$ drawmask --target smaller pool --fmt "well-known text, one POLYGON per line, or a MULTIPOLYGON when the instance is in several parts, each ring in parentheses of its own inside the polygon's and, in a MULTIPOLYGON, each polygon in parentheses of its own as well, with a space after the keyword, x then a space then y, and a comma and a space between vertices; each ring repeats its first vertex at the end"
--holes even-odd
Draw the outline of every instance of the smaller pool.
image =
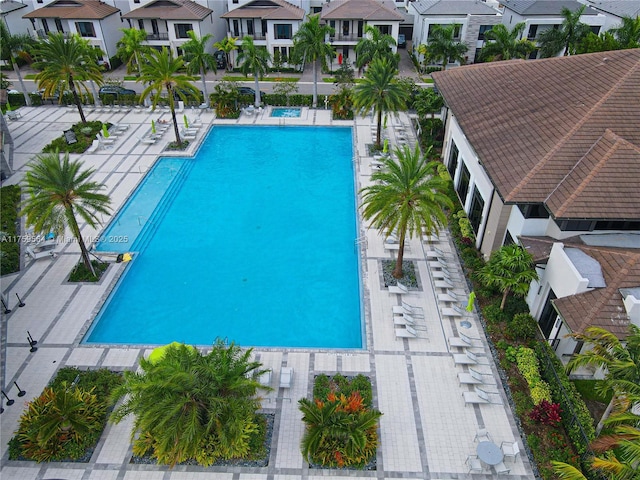
POLYGON ((301 108, 296 108, 281 107, 277 108, 272 108, 270 117, 279 117, 296 118, 301 116, 301 108))

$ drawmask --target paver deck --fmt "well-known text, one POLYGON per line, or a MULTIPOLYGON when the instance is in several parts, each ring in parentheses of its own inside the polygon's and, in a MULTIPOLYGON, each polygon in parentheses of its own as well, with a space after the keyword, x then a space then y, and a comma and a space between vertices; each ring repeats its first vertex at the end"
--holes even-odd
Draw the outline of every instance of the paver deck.
MULTIPOLYGON (((421 339, 396 339, 391 306, 401 304, 399 295, 389 294, 382 279, 381 260, 394 258, 396 252, 384 248, 383 237, 361 225, 363 299, 367 348, 362 350, 255 349, 255 357, 273 371, 272 382, 276 387, 281 366, 294 366, 295 379, 291 389, 277 389, 265 397, 263 410, 277 413, 269 465, 263 468, 204 468, 179 466, 170 471, 167 467, 131 464, 130 421, 108 426, 89 464, 8 461, 7 443, 16 429, 26 402, 38 395, 60 367, 134 369, 139 359, 149 353, 149 349, 119 346, 110 348, 79 345, 80 338, 106 294, 118 267, 110 268, 107 279, 96 285, 75 285, 64 283, 70 269, 78 258, 78 246, 71 242, 62 246, 57 260, 28 261, 21 273, 2 277, 2 292, 9 300, 12 312, 2 316, 2 389, 17 401, 0 415, 2 466, 0 472, 3 480, 75 479, 80 480, 200 480, 211 478, 226 480, 274 480, 332 478, 498 479, 490 468, 483 474, 469 475, 465 463, 467 456, 475 453, 474 435, 477 428, 488 428, 495 442, 521 440, 508 404, 466 406, 461 393, 471 387, 459 385, 457 374, 463 367, 454 365, 447 339, 458 332, 465 320, 471 324, 468 334, 484 339, 483 331, 474 313, 457 318, 441 314, 449 305, 437 299, 447 289, 437 288, 426 252, 430 247, 420 239, 410 239, 405 258, 417 266, 420 289, 403 299, 424 310, 418 326, 421 339), (304 430, 296 399, 310 396, 314 374, 340 372, 347 374, 364 373, 373 380, 375 406, 382 411, 376 471, 312 470, 303 460, 298 446, 304 430), (30 353, 26 330, 38 341, 36 352, 30 353), (17 399, 13 381, 28 393, 17 399), (14 306, 16 292, 26 304, 23 308, 14 306)), ((80 157, 96 170, 95 179, 106 184, 116 212, 172 138, 171 128, 158 144, 142 145, 137 138, 149 132, 151 120, 168 119, 170 113, 135 110, 128 113, 89 113, 87 119, 129 124, 131 128, 110 147, 80 157)), ((192 121, 199 118, 205 126, 189 149, 191 155, 207 129, 219 125, 353 125, 358 190, 369 184, 374 165, 365 147, 372 142, 372 117, 358 117, 354 122, 332 121, 330 111, 304 109, 300 118, 270 118, 268 108, 251 116, 242 115, 236 120, 219 120, 211 112, 186 111, 192 121)), ((48 143, 80 119, 76 111, 62 107, 21 108, 22 118, 9 123, 15 145, 14 174, 5 184, 19 183, 23 177, 28 161, 48 143)), ((448 267, 454 274, 455 292, 469 294, 447 232, 442 232, 439 247, 448 253, 448 267)), ((409 135, 409 145, 416 143, 409 118, 404 112, 384 130, 393 148, 398 138, 395 126, 404 125, 409 135)), ((502 478, 525 479, 534 478, 528 459, 521 454, 511 465, 511 474, 502 478)), ((490 365, 481 368, 496 377, 498 391, 505 396, 489 351, 490 365)), ((82 226, 83 235, 94 236, 100 232, 82 226)))

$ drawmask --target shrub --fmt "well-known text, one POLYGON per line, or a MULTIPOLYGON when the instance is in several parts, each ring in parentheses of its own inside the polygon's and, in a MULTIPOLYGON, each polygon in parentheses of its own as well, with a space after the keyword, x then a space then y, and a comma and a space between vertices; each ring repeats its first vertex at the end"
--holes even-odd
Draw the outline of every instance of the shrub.
POLYGON ((0 242, 0 273, 2 275, 15 272, 19 270, 20 256, 20 244, 17 237, 18 231, 18 214, 20 199, 20 187, 16 185, 0 187, 0 231, 3 235, 0 242))
POLYGON ((551 401, 551 392, 548 384, 542 380, 539 370, 537 357, 532 349, 525 347, 519 347, 516 355, 517 359, 517 365, 518 369, 528 383, 532 400, 535 405, 539 404, 543 400, 551 401))
POLYGON ((561 409, 559 403, 552 403, 546 400, 542 400, 541 402, 534 406, 529 415, 530 418, 536 422, 551 426, 557 426, 561 421, 561 409))
POLYGON ((492 304, 488 305, 482 309, 483 316, 488 323, 501 323, 506 322, 507 318, 506 313, 500 309, 499 304, 492 304))
POLYGON ((507 325, 506 331, 509 336, 516 340, 523 340, 523 341, 535 339, 538 329, 536 320, 528 313, 517 313, 507 325))
POLYGON ((96 134, 102 130, 102 121, 90 121, 85 124, 81 122, 72 126, 71 129, 75 134, 77 139, 76 143, 69 145, 63 135, 60 137, 55 139, 43 148, 44 153, 59 151, 59 152, 82 153, 90 146, 95 138, 96 134), (88 131, 90 133, 84 133, 88 131))
POLYGON ((513 346, 508 346, 505 351, 505 358, 512 363, 516 363, 517 361, 518 348, 513 346))

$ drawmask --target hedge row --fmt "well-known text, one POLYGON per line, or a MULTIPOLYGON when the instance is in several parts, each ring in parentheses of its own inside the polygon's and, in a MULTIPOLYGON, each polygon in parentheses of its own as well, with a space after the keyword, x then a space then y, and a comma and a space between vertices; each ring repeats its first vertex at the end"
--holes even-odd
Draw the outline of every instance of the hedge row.
POLYGON ((20 188, 16 185, 11 185, 0 188, 0 229, 4 235, 0 244, 0 274, 4 275, 15 272, 19 270, 20 250, 20 245, 17 238, 18 232, 18 214, 20 199, 20 188))

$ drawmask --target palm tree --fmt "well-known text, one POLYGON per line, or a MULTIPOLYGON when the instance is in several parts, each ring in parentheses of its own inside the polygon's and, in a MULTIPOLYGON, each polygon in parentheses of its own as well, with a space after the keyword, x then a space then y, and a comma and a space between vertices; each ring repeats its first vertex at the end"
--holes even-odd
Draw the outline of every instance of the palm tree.
POLYGON ((163 92, 167 91, 167 99, 171 112, 177 148, 182 148, 182 140, 179 133, 175 112, 175 95, 187 102, 185 91, 198 97, 199 93, 192 83, 196 79, 192 76, 184 73, 185 67, 183 57, 174 58, 167 48, 163 47, 161 51, 153 50, 143 58, 143 63, 140 77, 136 81, 148 85, 140 95, 141 101, 151 95, 153 108, 155 108, 161 98, 163 92))
POLYGON ((75 34, 66 38, 64 33, 49 33, 48 38, 36 44, 34 52, 38 59, 34 64, 35 68, 41 70, 35 77, 39 89, 44 87, 44 96, 52 96, 58 91, 62 101, 62 93, 67 90, 71 91, 82 121, 86 124, 86 119, 82 107, 82 102, 78 92, 78 87, 87 94, 89 93, 84 81, 92 81, 99 85, 103 83, 102 72, 96 61, 96 50, 88 41, 75 34))
POLYGON ((397 81, 396 76, 398 72, 389 60, 385 58, 377 58, 370 63, 363 80, 354 87, 354 105, 362 114, 366 114, 372 107, 377 116, 376 148, 381 149, 381 139, 382 117, 383 113, 390 112, 396 112, 405 107, 405 90, 401 84, 397 81))
POLYGON ((402 263, 406 236, 421 235, 423 231, 434 234, 447 220, 444 209, 452 207, 452 203, 446 194, 447 182, 436 173, 437 162, 427 162, 426 157, 421 154, 418 146, 412 151, 406 146, 395 150, 397 161, 391 157, 384 158, 382 169, 373 173, 371 185, 362 189, 363 199, 363 217, 367 220, 372 220, 372 226, 382 230, 387 236, 396 231, 399 238, 398 257, 393 274, 395 278, 402 278, 402 263))
POLYGON ((430 114, 432 119, 434 118, 434 114, 441 111, 444 104, 444 99, 434 88, 424 88, 419 90, 414 101, 414 106, 419 117, 420 118, 425 118, 427 114, 430 114))
POLYGON ((250 36, 245 36, 242 42, 242 49, 238 56, 237 60, 242 73, 247 77, 250 73, 253 75, 255 87, 254 103, 255 107, 259 107, 261 100, 259 86, 259 79, 267 73, 270 59, 270 55, 266 47, 256 46, 250 36))
POLYGON ((327 42, 327 36, 332 35, 335 30, 328 25, 324 25, 320 24, 320 14, 308 15, 307 21, 302 24, 296 33, 293 38, 293 57, 301 59, 301 63, 311 62, 313 70, 313 95, 312 106, 316 109, 318 96, 317 91, 317 62, 320 60, 322 67, 326 68, 328 63, 327 60, 332 59, 335 53, 332 45, 327 42))
POLYGON ((442 62, 444 71, 448 63, 463 62, 465 59, 464 55, 469 48, 462 43, 454 40, 455 31, 460 25, 450 25, 446 26, 438 25, 433 25, 430 30, 427 43, 424 48, 419 48, 419 53, 424 54, 426 61, 435 63, 442 62))
POLYGON ((123 33, 121 38, 116 45, 117 49, 116 54, 127 66, 127 73, 131 73, 135 68, 141 75, 142 63, 141 59, 143 55, 148 53, 152 49, 143 43, 146 41, 147 35, 146 31, 133 28, 124 28, 119 30, 123 33))
POLYGON ((538 276, 534 268, 533 259, 531 254, 518 245, 513 244, 504 246, 492 253, 490 258, 486 265, 479 272, 479 277, 482 282, 489 286, 496 286, 503 294, 500 309, 504 309, 507 297, 511 293, 521 296, 525 295, 528 291, 530 284, 533 280, 537 280, 538 276))
POLYGON ((79 245, 83 262, 86 268, 96 276, 76 218, 77 214, 91 227, 95 228, 99 222, 97 214, 109 214, 110 197, 99 192, 106 186, 94 181, 88 181, 95 169, 81 170, 83 164, 78 160, 70 161, 68 152, 61 157, 58 152, 37 155, 29 165, 24 184, 26 197, 21 214, 25 214, 27 225, 33 226, 36 233, 45 233, 54 232, 59 235, 63 234, 66 227, 68 226, 79 245))
POLYGON ((620 43, 622 49, 640 48, 640 16, 636 16, 636 18, 626 17, 622 17, 622 24, 618 27, 611 30, 620 43))
POLYGON ((226 70, 230 72, 232 64, 230 58, 230 53, 238 48, 236 43, 238 39, 233 37, 224 37, 221 41, 214 43, 214 47, 224 52, 226 59, 226 70))
POLYGON ((118 423, 131 413, 135 416, 131 434, 134 441, 134 453, 141 456, 150 449, 159 462, 171 465, 194 458, 205 466, 220 458, 230 458, 246 455, 249 447, 250 433, 255 430, 255 414, 260 407, 259 398, 255 396, 259 389, 270 390, 256 380, 264 371, 259 362, 251 361, 251 349, 244 351, 233 343, 228 346, 217 340, 211 352, 204 355, 194 348, 186 345, 169 345, 162 358, 153 362, 141 358, 139 372, 128 371, 124 372, 124 382, 113 391, 112 402, 124 401, 111 414, 111 421, 118 423))
POLYGON ((590 33, 590 27, 579 20, 586 7, 586 5, 583 5, 573 12, 564 6, 561 12, 563 21, 559 28, 551 28, 543 32, 539 37, 540 52, 542 58, 554 57, 564 50, 564 55, 566 56, 575 54, 577 45, 580 41, 590 33))
POLYGON ((206 73, 211 69, 217 74, 216 61, 213 55, 207 52, 206 46, 212 36, 211 34, 207 34, 199 39, 194 31, 187 31, 190 39, 182 45, 185 59, 188 63, 187 68, 187 73, 194 75, 199 74, 201 77, 203 87, 204 101, 209 106, 209 98, 206 85, 206 73))
POLYGON ((17 57, 30 58, 26 49, 34 45, 33 39, 27 34, 19 34, 11 35, 4 22, 0 20, 0 45, 1 53, 0 58, 11 63, 16 74, 27 106, 31 106, 31 101, 25 85, 16 59, 17 57))
POLYGON ((510 33, 505 25, 499 24, 492 27, 489 31, 485 32, 485 39, 487 40, 481 51, 480 57, 484 60, 489 61, 508 60, 516 58, 525 59, 536 47, 535 43, 527 39, 521 39, 520 37, 525 27, 525 22, 521 22, 516 24, 510 33))
POLYGON ((366 25, 364 30, 365 36, 356 44, 355 48, 356 56, 356 67, 361 68, 368 64, 374 59, 384 57, 394 61, 397 68, 397 57, 393 55, 392 47, 396 45, 396 41, 391 35, 383 34, 378 27, 370 25, 366 25))

